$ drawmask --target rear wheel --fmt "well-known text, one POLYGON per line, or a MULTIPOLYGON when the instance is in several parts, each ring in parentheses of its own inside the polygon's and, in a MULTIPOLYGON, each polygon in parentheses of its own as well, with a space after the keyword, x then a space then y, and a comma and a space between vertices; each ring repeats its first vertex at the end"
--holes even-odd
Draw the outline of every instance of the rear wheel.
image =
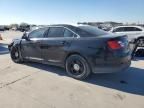
POLYGON ((66 70, 69 76, 70 76, 76 79, 81 80, 86 78, 90 75, 91 71, 91 70, 87 62, 82 56, 78 55, 71 55, 71 56, 67 58, 66 63, 66 70))
POLYGON ((22 63, 23 61, 21 57, 20 58, 20 54, 18 48, 13 47, 13 49, 12 47, 10 52, 12 60, 16 63, 22 63))

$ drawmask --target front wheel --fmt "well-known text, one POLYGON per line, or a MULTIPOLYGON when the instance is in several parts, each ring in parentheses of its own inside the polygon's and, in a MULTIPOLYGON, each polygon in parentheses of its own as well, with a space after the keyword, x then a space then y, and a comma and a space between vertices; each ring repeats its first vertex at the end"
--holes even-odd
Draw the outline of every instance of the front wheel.
POLYGON ((71 55, 71 56, 67 58, 66 63, 66 70, 69 76, 70 76, 76 79, 81 80, 86 78, 90 75, 91 71, 91 70, 88 63, 82 56, 78 55, 71 55))
POLYGON ((20 58, 20 54, 18 48, 13 47, 13 49, 12 47, 10 51, 11 59, 16 63, 22 63, 23 61, 21 57, 20 58))

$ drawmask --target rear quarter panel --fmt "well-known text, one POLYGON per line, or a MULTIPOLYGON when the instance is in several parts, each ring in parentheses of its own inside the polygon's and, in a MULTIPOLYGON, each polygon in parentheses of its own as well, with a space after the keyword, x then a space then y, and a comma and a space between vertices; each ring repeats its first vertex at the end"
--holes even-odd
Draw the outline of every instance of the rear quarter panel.
POLYGON ((70 48, 69 49, 69 53, 77 53, 84 57, 88 62, 92 65, 96 62, 95 59, 100 63, 101 61, 103 64, 105 56, 106 40, 108 39, 104 39, 92 37, 83 37, 81 38, 75 38, 71 44, 70 48))
POLYGON ((124 58, 130 55, 129 47, 128 46, 128 42, 126 42, 126 44, 124 48, 114 51, 112 49, 112 51, 108 48, 107 41, 113 39, 117 40, 117 39, 119 40, 128 41, 124 39, 125 38, 126 38, 125 36, 109 35, 104 35, 106 36, 94 37, 84 37, 76 39, 74 39, 69 49, 69 53, 75 52, 80 54, 81 55, 86 58, 86 59, 91 65, 91 66, 95 65, 99 66, 101 65, 105 65, 113 63, 117 63, 117 64, 123 60, 123 58, 124 58))

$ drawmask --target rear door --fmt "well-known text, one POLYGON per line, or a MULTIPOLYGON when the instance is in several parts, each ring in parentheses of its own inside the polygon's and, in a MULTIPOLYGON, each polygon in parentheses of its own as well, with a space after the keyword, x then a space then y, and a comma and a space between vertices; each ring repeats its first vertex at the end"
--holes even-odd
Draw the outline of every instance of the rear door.
POLYGON ((43 39, 41 47, 43 56, 43 60, 44 58, 45 62, 52 63, 58 63, 56 64, 62 63, 65 57, 69 47, 70 47, 71 43, 73 39, 74 34, 70 31, 67 29, 63 27, 50 27, 48 31, 47 36, 46 35, 45 39, 43 39))
POLYGON ((22 56, 27 59, 29 59, 33 61, 41 61, 42 59, 42 54, 40 46, 41 45, 41 41, 44 37, 44 34, 47 29, 48 28, 43 28, 35 30, 30 33, 29 32, 28 39, 30 40, 27 40, 23 39, 21 43, 22 47, 21 45, 22 56))

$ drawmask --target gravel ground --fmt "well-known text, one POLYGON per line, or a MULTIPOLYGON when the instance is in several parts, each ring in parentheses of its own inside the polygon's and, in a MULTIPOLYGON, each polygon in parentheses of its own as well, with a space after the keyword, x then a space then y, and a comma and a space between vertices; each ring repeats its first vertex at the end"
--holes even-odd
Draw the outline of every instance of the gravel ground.
MULTIPOLYGON (((79 81, 68 77, 64 70, 58 67, 53 66, 34 63, 16 64, 11 61, 8 51, 0 54, 0 60, 1 64, 0 69, 0 108, 97 108, 144 108, 144 58, 136 58, 132 63, 130 68, 124 72, 117 73, 111 74, 97 74, 93 75, 85 81, 79 81)), ((10 42, 12 38, 18 37, 23 34, 19 32, 6 32, 2 34, 4 41, 1 41, 0 48, 7 50, 6 44, 10 42)))

